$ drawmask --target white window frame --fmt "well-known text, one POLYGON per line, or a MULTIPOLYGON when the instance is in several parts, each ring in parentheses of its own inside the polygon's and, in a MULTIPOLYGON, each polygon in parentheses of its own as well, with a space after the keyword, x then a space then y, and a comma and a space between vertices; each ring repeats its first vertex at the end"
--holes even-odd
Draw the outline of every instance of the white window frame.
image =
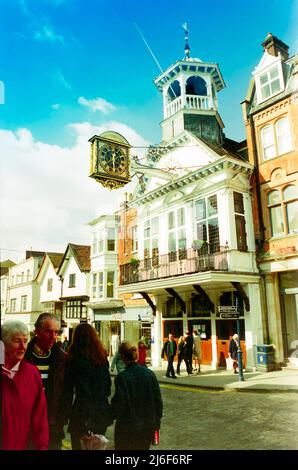
POLYGON ((273 158, 278 157, 286 153, 290 152, 293 148, 292 143, 292 139, 290 126, 290 122, 288 116, 282 116, 277 120, 273 123, 269 123, 260 129, 260 141, 262 153, 262 157, 265 162, 273 158), (270 128, 271 134, 270 138, 266 143, 264 135, 270 128), (280 123, 285 123, 286 132, 280 132, 280 123), (287 141, 283 151, 281 148, 282 139, 287 141), (271 149, 272 154, 269 156, 265 156, 265 154, 268 149, 271 149))
POLYGON ((271 97, 275 96, 283 91, 285 86, 284 83, 284 79, 282 69, 281 61, 280 60, 265 69, 259 72, 255 77, 257 100, 258 104, 262 103, 270 99, 271 97), (269 96, 265 97, 262 96, 262 90, 265 86, 269 86, 270 90, 269 96), (275 91, 272 91, 272 87, 273 81, 274 83, 278 77, 279 83, 279 89, 275 91), (271 79, 270 75, 276 68, 278 73, 276 78, 271 79), (267 76, 268 80, 267 80, 266 84, 261 84, 261 77, 265 77, 263 76, 267 76))
POLYGON ((21 295, 21 311, 23 312, 27 310, 27 305, 28 297, 27 295, 23 295, 22 297, 21 295))

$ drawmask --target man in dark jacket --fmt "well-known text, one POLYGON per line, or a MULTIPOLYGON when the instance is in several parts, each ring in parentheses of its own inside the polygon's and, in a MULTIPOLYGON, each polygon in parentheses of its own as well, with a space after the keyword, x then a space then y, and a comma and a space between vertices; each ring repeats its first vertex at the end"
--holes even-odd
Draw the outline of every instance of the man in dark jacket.
POLYGON ((137 363, 137 348, 128 342, 122 342, 119 347, 119 352, 126 368, 115 377, 115 394, 112 399, 111 403, 113 419, 116 419, 115 430, 115 450, 149 450, 152 439, 155 431, 159 430, 162 416, 163 405, 158 381, 154 373, 149 369, 142 366, 137 363))
POLYGON ((173 338, 173 334, 169 334, 168 340, 164 343, 164 345, 162 349, 161 356, 162 360, 164 358, 164 354, 166 354, 168 363, 166 374, 166 377, 170 378, 171 377, 176 379, 175 373, 173 365, 174 358, 176 354, 177 349, 177 345, 173 338))
POLYGON ((193 337, 189 330, 185 334, 185 355, 187 367, 188 376, 189 375, 193 374, 192 370, 192 366, 193 346, 193 337))
POLYGON ((63 400, 63 395, 64 379, 67 357, 63 351, 56 343, 57 336, 59 332, 59 324, 56 316, 49 313, 42 313, 38 318, 35 324, 35 338, 29 342, 26 353, 25 358, 36 366, 40 372, 46 397, 47 403, 49 430, 50 437, 49 450, 61 450, 62 440, 64 436, 63 425, 63 411, 64 407, 63 400))

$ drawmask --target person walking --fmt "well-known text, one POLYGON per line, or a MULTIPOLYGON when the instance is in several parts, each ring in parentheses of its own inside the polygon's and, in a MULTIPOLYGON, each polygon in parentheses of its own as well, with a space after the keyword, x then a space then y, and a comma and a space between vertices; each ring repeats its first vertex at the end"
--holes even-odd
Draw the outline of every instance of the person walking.
POLYGON ((90 431, 94 433, 104 435, 108 426, 112 424, 111 410, 108 398, 111 392, 111 380, 109 372, 109 364, 107 359, 108 355, 103 346, 94 327, 87 323, 81 323, 75 328, 71 344, 69 348, 69 364, 67 370, 65 381, 65 386, 68 405, 66 414, 69 418, 69 423, 68 430, 71 436, 72 450, 80 450, 81 446, 80 439, 90 431))
POLYGON ((125 370, 115 377, 115 393, 112 399, 111 403, 113 418, 116 419, 115 428, 115 450, 149 450, 152 439, 155 431, 159 430, 162 416, 163 406, 159 384, 155 375, 150 369, 140 366, 137 362, 137 348, 128 342, 122 342, 119 348, 119 352, 122 359, 125 364, 125 370))
POLYGON ((63 392, 65 371, 67 360, 67 354, 56 344, 57 336, 59 333, 59 323, 57 317, 53 314, 45 312, 40 314, 35 324, 35 337, 29 342, 25 357, 27 361, 35 365, 40 372, 47 402, 48 417, 50 441, 49 446, 49 450, 61 450, 62 444, 62 440, 64 437, 62 413, 64 406, 63 392))
POLYGON ((118 348, 120 343, 119 336, 116 330, 113 330, 112 333, 110 343, 110 355, 113 356, 115 355, 118 350, 118 348))
POLYGON ((186 331, 185 336, 185 356, 187 365, 187 369, 188 375, 189 375, 193 374, 192 369, 192 365, 193 345, 193 338, 192 334, 188 331, 186 331))
POLYGON ((185 340, 184 336, 180 336, 179 340, 178 341, 178 354, 177 371, 177 375, 180 375, 180 367, 183 360, 184 360, 186 367, 187 370, 187 363, 185 355, 185 340))
POLYGON ((111 365, 111 372, 113 372, 116 365, 116 369, 117 373, 118 374, 124 370, 125 369, 125 365, 121 358, 119 351, 119 347, 113 358, 111 365))
POLYGON ((143 340, 140 340, 138 343, 138 364, 139 364, 144 367, 147 367, 146 362, 146 348, 145 344, 143 340))
POLYGON ((237 373, 238 363, 237 353, 238 349, 238 334, 235 333, 232 337, 229 343, 228 356, 233 359, 233 369, 235 375, 237 373))
POLYGON ((193 353, 195 369, 193 370, 200 372, 200 367, 202 354, 201 347, 201 339, 200 335, 197 330, 194 330, 193 333, 193 353), (196 369, 196 365, 198 366, 196 369))
POLYGON ((8 321, 1 326, 2 339, 4 344, 4 359, 1 372, 2 412, 2 438, 1 449, 6 450, 48 450, 49 437, 47 414, 47 404, 40 375, 36 367, 28 362, 24 359, 29 335, 27 325, 19 321, 8 321))
POLYGON ((161 356, 162 360, 164 358, 164 354, 166 354, 168 363, 167 367, 166 376, 166 377, 170 378, 171 377, 175 379, 176 379, 176 377, 173 365, 174 358, 176 354, 177 350, 177 345, 173 338, 173 334, 169 334, 168 339, 164 344, 163 348, 162 349, 161 356))

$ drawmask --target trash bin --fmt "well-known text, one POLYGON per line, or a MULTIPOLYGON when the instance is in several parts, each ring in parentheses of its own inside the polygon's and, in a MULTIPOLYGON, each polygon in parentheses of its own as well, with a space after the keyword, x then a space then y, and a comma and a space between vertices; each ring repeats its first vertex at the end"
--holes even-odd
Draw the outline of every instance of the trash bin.
POLYGON ((257 347, 257 370, 267 372, 275 370, 274 353, 273 345, 260 345, 258 346, 257 347))

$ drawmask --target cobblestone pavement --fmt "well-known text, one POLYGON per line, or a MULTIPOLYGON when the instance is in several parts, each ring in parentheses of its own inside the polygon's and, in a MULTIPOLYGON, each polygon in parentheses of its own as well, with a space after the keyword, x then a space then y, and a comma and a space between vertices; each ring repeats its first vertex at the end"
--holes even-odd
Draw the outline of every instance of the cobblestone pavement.
MULTIPOLYGON (((241 393, 233 391, 207 391, 199 389, 189 389, 180 385, 160 384, 161 388, 164 406, 164 416, 162 420, 158 450, 298 450, 298 394, 285 392, 279 393, 241 393)), ((107 429, 106 437, 110 440, 108 449, 113 449, 113 439, 114 425, 107 429)), ((67 439, 64 443, 64 449, 70 449, 70 444, 67 439)))

